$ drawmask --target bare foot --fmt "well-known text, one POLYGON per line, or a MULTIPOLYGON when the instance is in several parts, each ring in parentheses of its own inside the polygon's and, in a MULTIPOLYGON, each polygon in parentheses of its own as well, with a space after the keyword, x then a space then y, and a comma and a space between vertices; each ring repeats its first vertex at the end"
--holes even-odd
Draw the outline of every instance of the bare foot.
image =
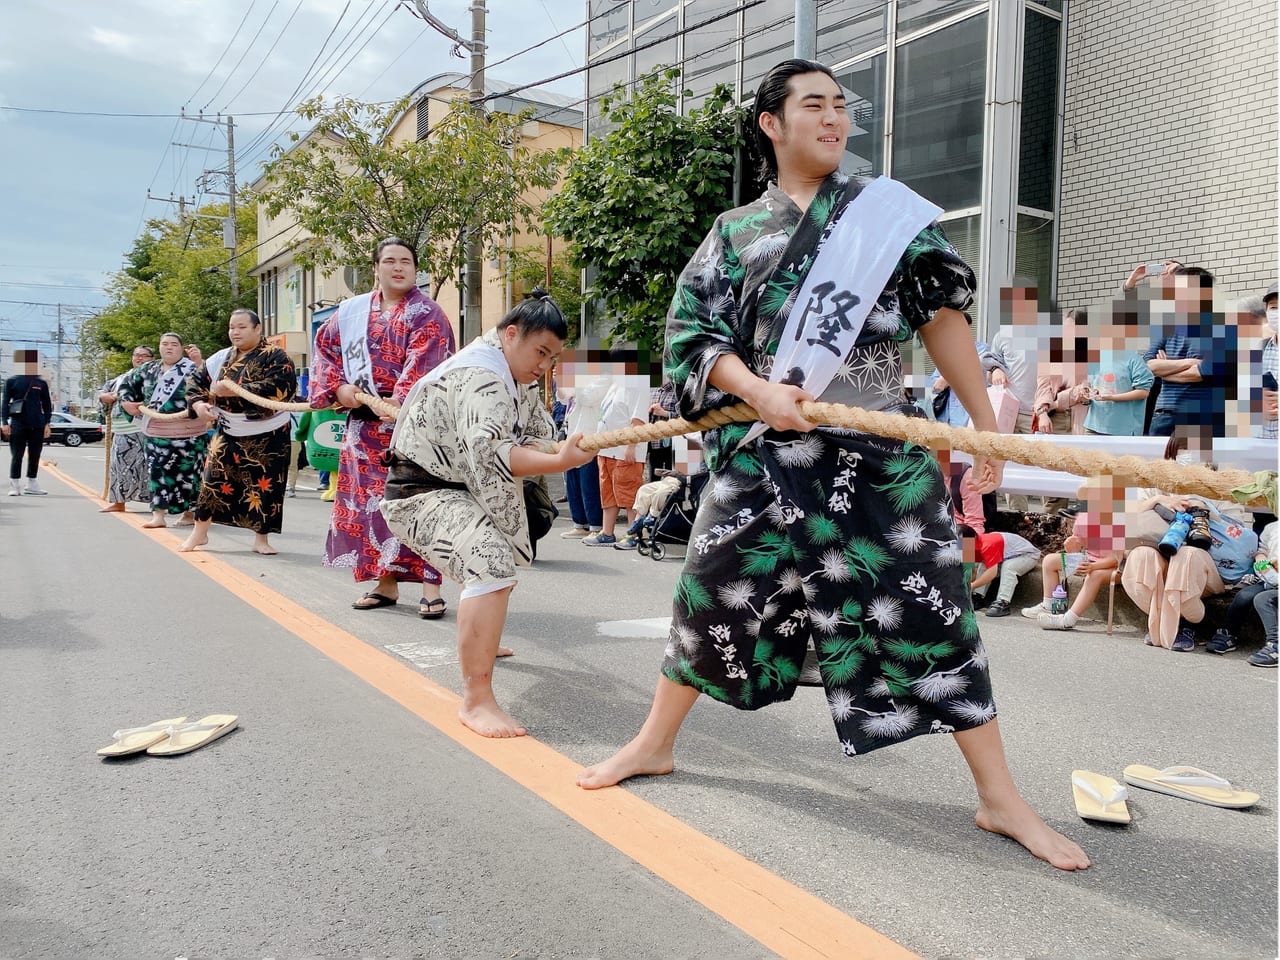
POLYGON ((123 512, 125 511, 125 505, 122 503, 112 503, 105 506, 99 510, 100 513, 123 512))
POLYGON ((511 648, 504 646, 498 646, 495 656, 499 658, 511 657, 515 655, 515 651, 511 648))
POLYGON ((266 556, 273 556, 278 554, 278 551, 274 548, 269 546, 263 547, 256 546, 252 549, 255 553, 266 556))
POLYGON ((188 536, 178 548, 178 552, 189 552, 193 551, 198 547, 208 544, 207 536, 198 538, 194 532, 188 536))
POLYGON ((459 718, 464 725, 481 736, 492 738, 512 738, 526 735, 526 729, 515 721, 493 701, 470 707, 464 705, 459 711, 459 718))
POLYGON ((144 528, 156 529, 157 528, 165 528, 167 525, 166 521, 162 520, 152 520, 140 525, 144 528))
POLYGON ((191 518, 186 515, 184 515, 172 524, 176 527, 189 527, 194 526, 194 518, 191 518))
POLYGON ((585 789, 596 789, 613 786, 630 777, 642 775, 667 775, 675 769, 671 746, 654 748, 640 742, 638 738, 626 745, 610 758, 584 770, 577 778, 576 784, 585 789))
POLYGON ((1090 860, 1081 847, 1074 842, 1050 828, 1026 802, 1019 797, 1014 803, 998 808, 981 801, 975 817, 976 825, 985 830, 1009 837, 1022 845, 1033 855, 1062 870, 1088 869, 1090 860))

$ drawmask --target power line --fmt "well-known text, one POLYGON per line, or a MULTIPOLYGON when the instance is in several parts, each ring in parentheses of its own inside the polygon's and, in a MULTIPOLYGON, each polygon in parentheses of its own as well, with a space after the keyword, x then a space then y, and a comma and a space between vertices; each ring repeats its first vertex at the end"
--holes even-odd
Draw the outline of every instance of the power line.
MULTIPOLYGON (((398 8, 397 6, 391 6, 381 21, 377 24, 360 45, 352 51, 345 61, 341 59, 355 44, 355 39, 334 57, 334 65, 316 78, 307 92, 300 100, 307 99, 336 79, 375 38, 387 24, 398 8)), ((245 162, 257 162, 275 141, 269 143, 264 140, 259 143, 260 150, 245 162)), ((376 11, 365 26, 376 16, 376 11)))
MULTIPOLYGON (((7 105, 0 105, 0 110, 25 113, 108 118, 153 118, 182 120, 187 119, 196 119, 190 114, 119 112, 82 111, 47 108, 36 108, 7 105)), ((270 116, 279 112, 267 110, 255 112, 249 111, 237 112, 237 116, 270 116)))
POLYGON ((235 31, 217 60, 209 72, 186 102, 184 107, 191 102, 212 76, 233 45, 257 1, 251 0, 250 4, 235 31))
POLYGON ((236 63, 231 69, 218 87, 201 109, 203 111, 209 107, 222 91, 243 62, 249 51, 253 48, 270 18, 279 4, 279 0, 274 0, 273 4, 251 40, 242 53, 236 63))
MULTIPOLYGON (((567 71, 529 83, 514 87, 480 98, 481 103, 509 96, 513 94, 585 72, 592 67, 597 67, 623 58, 735 15, 740 12, 762 4, 766 0, 750 0, 733 9, 716 15, 660 38, 628 48, 616 54, 593 61, 589 60, 587 65, 567 71)), ((782 18, 778 23, 785 22, 790 16, 782 18)))
MULTIPOLYGON (((262 68, 269 60, 280 41, 287 33, 289 28, 305 0, 298 0, 297 4, 269 49, 259 61, 258 65, 246 81, 226 103, 223 107, 224 111, 228 110, 256 77, 262 68)), ((248 116, 253 114, 242 113, 241 116, 248 116)))
MULTIPOLYGON (((276 120, 288 110, 293 102, 295 97, 302 88, 310 76, 316 65, 328 47, 330 41, 345 17, 350 7, 351 0, 347 0, 339 16, 312 61, 297 84, 285 100, 285 104, 276 113, 276 120)), ((275 121, 269 124, 262 134, 252 140, 245 148, 246 154, 257 147, 259 139, 266 136, 266 131, 271 129, 274 125, 275 121)))

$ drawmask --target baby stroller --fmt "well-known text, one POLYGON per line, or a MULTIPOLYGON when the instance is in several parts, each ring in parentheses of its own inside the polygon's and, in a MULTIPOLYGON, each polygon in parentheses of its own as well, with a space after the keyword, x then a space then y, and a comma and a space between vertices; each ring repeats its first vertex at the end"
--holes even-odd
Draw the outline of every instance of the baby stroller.
POLYGON ((637 551, 660 561, 667 556, 667 545, 683 545, 687 548, 692 528, 702 493, 709 476, 709 472, 703 471, 689 477, 675 472, 668 473, 680 481, 679 489, 672 494, 651 525, 642 525, 638 535, 637 551))

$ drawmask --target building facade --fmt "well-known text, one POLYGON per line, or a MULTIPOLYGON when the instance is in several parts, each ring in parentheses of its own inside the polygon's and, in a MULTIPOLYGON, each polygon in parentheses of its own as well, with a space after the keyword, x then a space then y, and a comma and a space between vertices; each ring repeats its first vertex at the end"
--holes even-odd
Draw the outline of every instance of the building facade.
MULTIPOLYGON (((1075 305, 1105 298, 1138 262, 1167 257, 1204 264, 1217 275, 1223 299, 1258 293, 1276 271, 1276 5, 1262 0, 1174 1, 1155 9, 1121 0, 798 0, 816 5, 816 59, 832 67, 846 94, 853 123, 843 169, 854 174, 894 176, 942 207, 946 233, 979 276, 974 336, 988 336, 998 324, 998 290, 1020 276, 1035 283, 1044 304, 1075 305)), ((618 82, 627 85, 658 65, 680 65, 683 110, 698 105, 716 83, 729 83, 745 105, 769 67, 792 55, 797 0, 764 0, 750 5, 732 0, 588 0, 586 135, 600 134, 599 98, 618 82)))
MULTIPOLYGON (((315 315, 370 287, 369 264, 353 264, 324 271, 303 267, 297 257, 310 238, 287 209, 275 218, 268 217, 263 204, 258 204, 258 236, 267 238, 258 247, 259 260, 250 272, 258 279, 259 311, 268 339, 288 351, 301 371, 309 365, 315 315)), ((505 96, 508 85, 487 80, 488 112, 515 114, 532 107, 535 115, 521 130, 522 144, 533 151, 576 147, 581 145, 583 118, 570 97, 534 90, 505 96)), ((425 140, 459 100, 468 98, 468 76, 449 72, 426 79, 410 94, 410 105, 387 134, 393 142, 425 140)), ((528 237, 514 233, 509 251, 492 251, 482 263, 482 330, 496 325, 513 301, 524 293, 510 277, 510 251, 542 241, 539 237, 528 237)), ((420 275, 419 286, 434 294, 453 324, 456 336, 461 334, 462 292, 456 284, 448 282, 437 289, 428 276, 420 275)), ((250 186, 256 193, 270 187, 265 176, 250 186)), ((290 148, 295 150, 315 141, 312 133, 290 148)), ((339 138, 329 135, 337 147, 339 138)))

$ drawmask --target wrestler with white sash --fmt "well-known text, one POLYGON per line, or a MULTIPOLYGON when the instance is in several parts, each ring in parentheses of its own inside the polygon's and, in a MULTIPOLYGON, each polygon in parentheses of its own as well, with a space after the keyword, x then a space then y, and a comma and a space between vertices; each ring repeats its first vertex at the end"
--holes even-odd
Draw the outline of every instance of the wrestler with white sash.
POLYGON ((392 534, 377 507, 382 500, 387 468, 383 461, 392 437, 394 418, 384 418, 356 398, 359 391, 378 397, 393 406, 401 406, 412 385, 454 352, 454 332, 442 309, 416 287, 417 252, 405 241, 391 237, 379 243, 373 256, 375 290, 343 302, 316 334, 309 402, 314 410, 340 406, 348 409, 346 430, 339 462, 337 493, 325 546, 325 565, 351 569, 356 583, 377 582, 352 604, 358 610, 372 610, 397 604, 400 582, 423 584, 418 614, 427 620, 443 617, 447 609, 440 593, 441 574, 392 534))
MULTIPOLYGON (((852 757, 926 733, 952 733, 979 788, 978 826, 1010 837, 1062 870, 1089 866, 1079 846, 1049 828, 1021 797, 1006 768, 987 666, 941 472, 929 450, 902 441, 814 425, 800 416, 798 401, 817 399, 906 414, 899 343, 917 334, 980 430, 996 429, 976 352, 961 311, 971 303, 975 278, 932 220, 938 209, 892 181, 847 177, 839 172, 851 123, 840 86, 824 65, 793 59, 774 68, 758 86, 755 104, 756 137, 774 182, 757 202, 721 215, 680 278, 668 319, 664 371, 678 392, 682 417, 745 400, 760 414, 762 425, 730 425, 705 434, 703 447, 712 477, 702 497, 673 608, 673 622, 653 705, 639 735, 611 758, 583 772, 578 781, 585 789, 609 786, 632 775, 671 773, 675 736, 700 692, 744 710, 791 698, 811 642, 841 750, 852 757)), ((980 491, 997 487, 1003 465, 976 457, 973 478, 980 491)))
POLYGON ((216 352, 192 375, 189 391, 193 415, 215 427, 206 459, 200 494, 195 507, 195 526, 179 551, 189 551, 207 543, 211 523, 251 529, 254 533, 253 551, 266 556, 277 553, 268 535, 281 532, 286 479, 291 448, 289 412, 272 410, 240 396, 228 384, 232 383, 265 401, 292 402, 297 390, 295 367, 285 351, 264 341, 259 316, 248 308, 232 311, 227 332, 233 346, 216 352))
MULTIPOLYGON (((191 526, 194 522, 192 511, 198 493, 207 440, 207 423, 189 416, 181 419, 162 419, 142 415, 141 424, 148 471, 148 482, 152 519, 142 526, 152 528, 166 527, 168 516, 180 515, 175 526, 191 526)), ((189 413, 188 379, 197 366, 183 355, 181 337, 170 331, 159 339, 160 358, 143 364, 130 371, 119 381, 116 390, 122 409, 137 418, 143 405, 159 414, 189 413)))

